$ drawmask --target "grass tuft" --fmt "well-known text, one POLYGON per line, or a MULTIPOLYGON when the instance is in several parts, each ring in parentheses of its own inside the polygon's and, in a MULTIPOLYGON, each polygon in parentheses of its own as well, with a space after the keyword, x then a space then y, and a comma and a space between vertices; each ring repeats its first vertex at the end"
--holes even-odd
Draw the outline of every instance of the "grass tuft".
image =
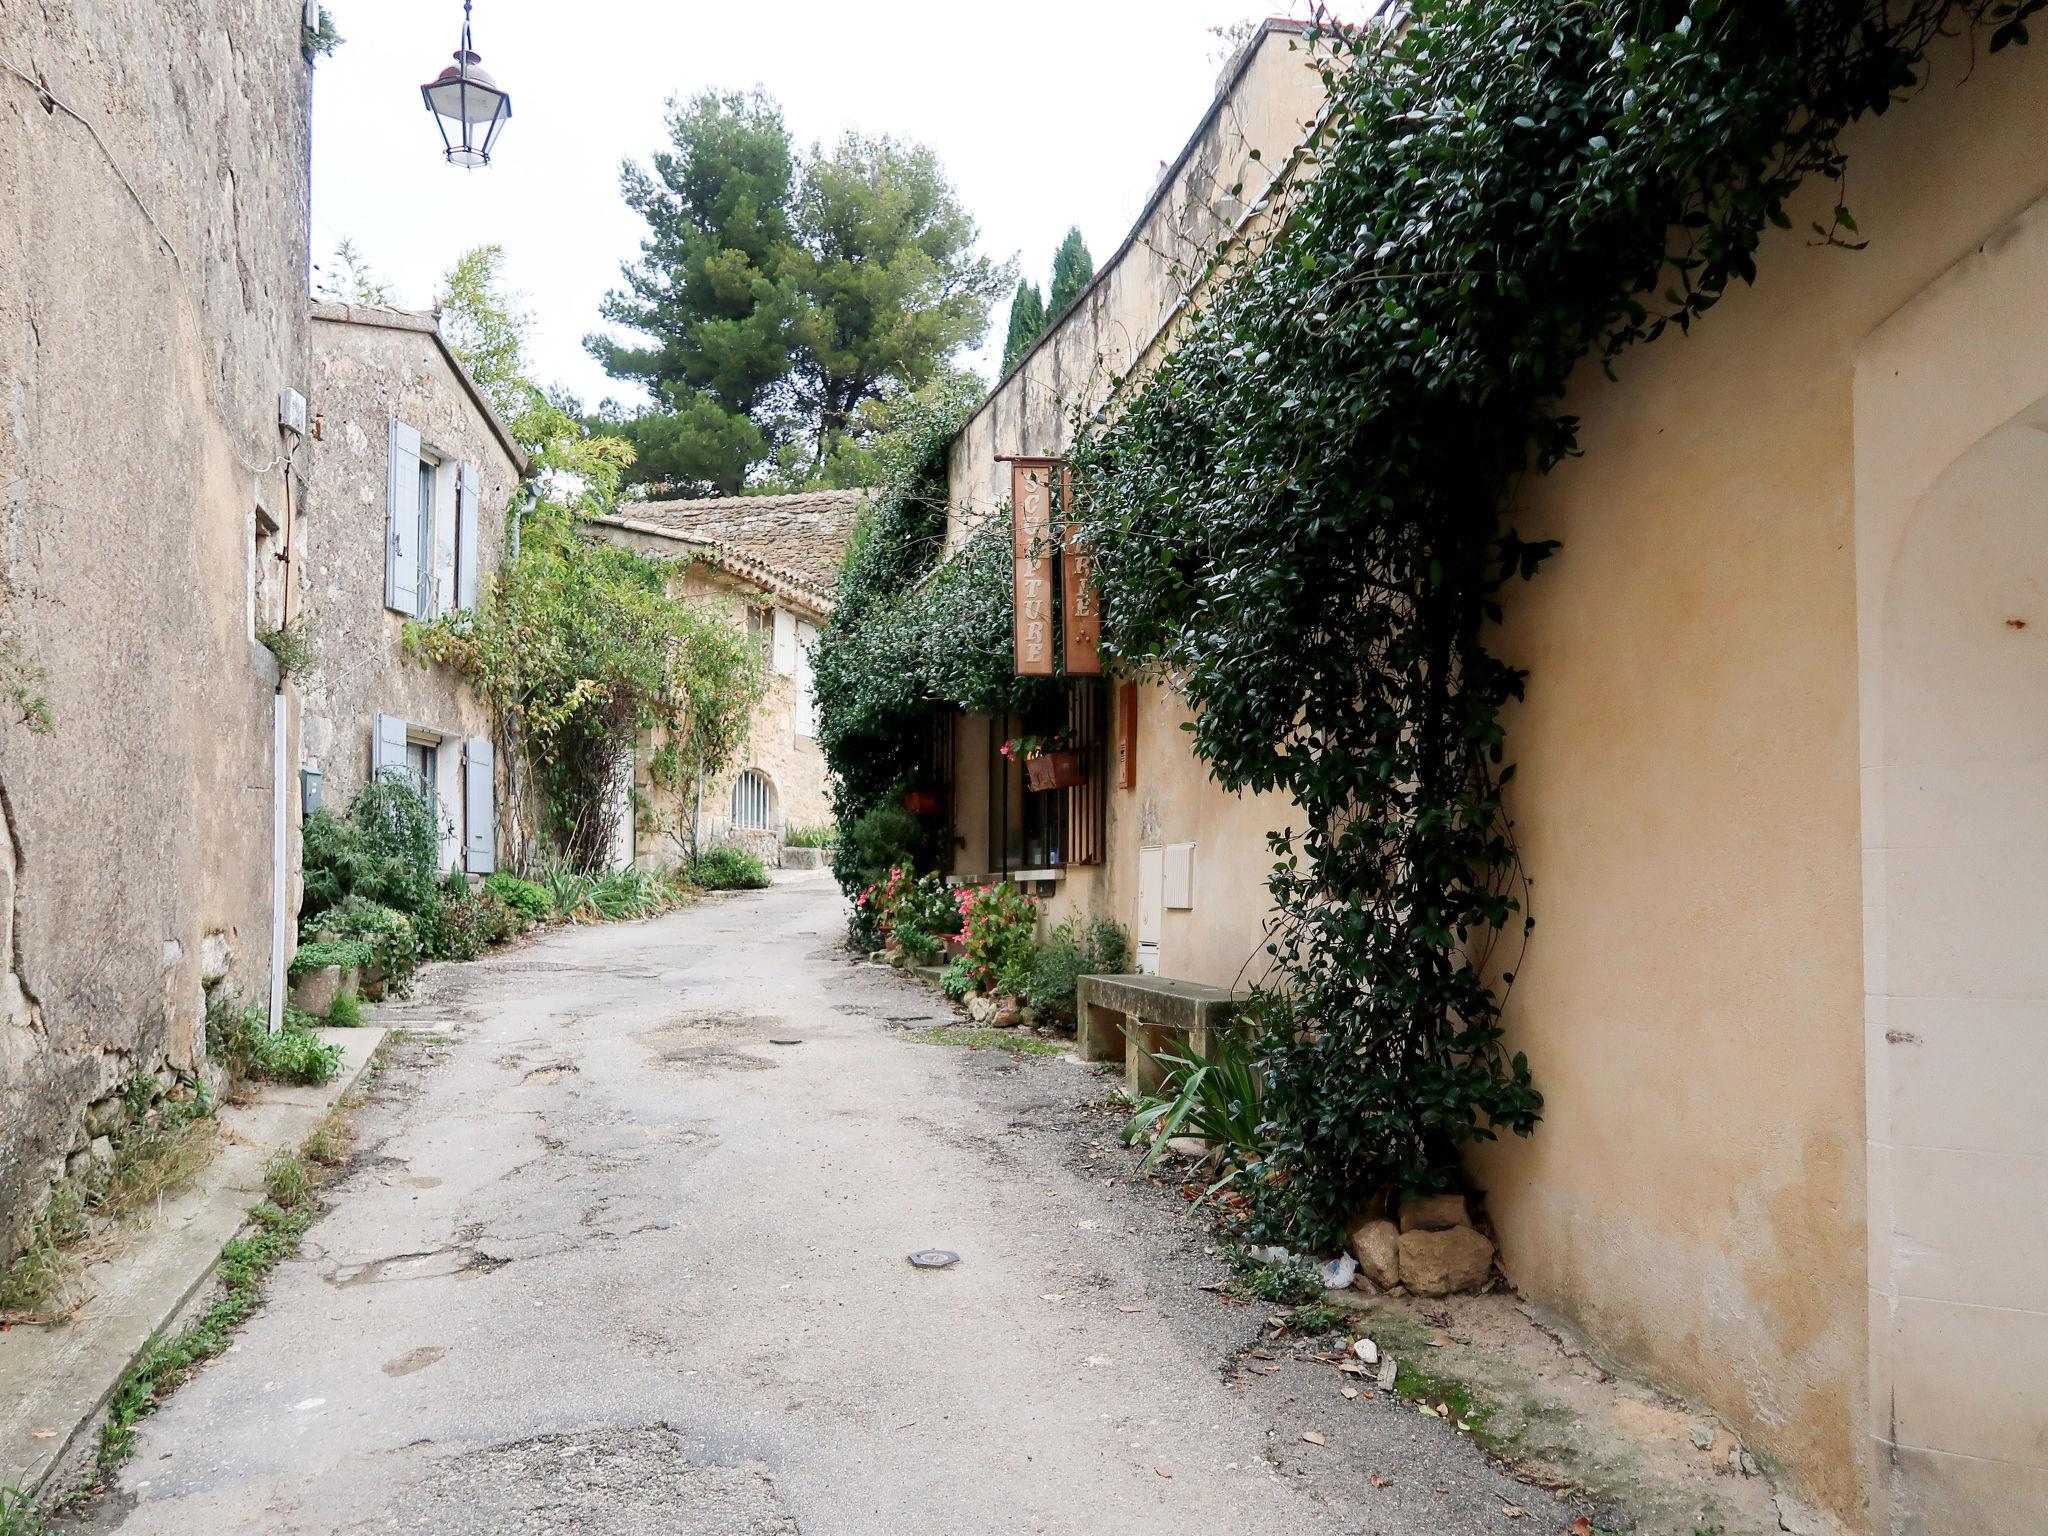
POLYGON ((1042 1039, 1020 1030, 1001 1030, 985 1028, 962 1028, 941 1025, 911 1032, 911 1038, 926 1043, 978 1049, 991 1048, 1021 1055, 1045 1055, 1060 1054, 1070 1048, 1068 1043, 1060 1040, 1042 1039))

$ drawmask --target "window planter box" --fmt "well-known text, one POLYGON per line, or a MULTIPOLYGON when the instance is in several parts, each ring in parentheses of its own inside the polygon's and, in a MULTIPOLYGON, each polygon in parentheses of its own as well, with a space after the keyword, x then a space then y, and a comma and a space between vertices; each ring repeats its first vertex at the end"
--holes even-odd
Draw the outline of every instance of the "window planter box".
POLYGON ((904 808, 913 815, 926 816, 939 814, 940 802, 938 792, 931 790, 910 790, 904 797, 904 808))
POLYGON ((1087 781, 1082 754, 1074 749, 1044 753, 1028 760, 1025 766, 1027 787, 1035 792, 1074 787, 1087 781))

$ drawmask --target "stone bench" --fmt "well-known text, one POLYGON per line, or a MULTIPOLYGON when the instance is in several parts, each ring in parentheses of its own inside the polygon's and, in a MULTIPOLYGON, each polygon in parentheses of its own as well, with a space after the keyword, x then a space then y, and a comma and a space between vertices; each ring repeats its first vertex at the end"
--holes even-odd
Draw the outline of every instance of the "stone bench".
POLYGON ((1084 1061, 1122 1061, 1128 1089, 1135 1094, 1156 1090, 1164 1074, 1150 1057, 1185 1045, 1202 1055, 1213 1054, 1216 1036, 1235 1023, 1238 1001, 1228 989, 1146 975, 1089 975, 1078 978, 1076 1000, 1077 1050, 1084 1061))

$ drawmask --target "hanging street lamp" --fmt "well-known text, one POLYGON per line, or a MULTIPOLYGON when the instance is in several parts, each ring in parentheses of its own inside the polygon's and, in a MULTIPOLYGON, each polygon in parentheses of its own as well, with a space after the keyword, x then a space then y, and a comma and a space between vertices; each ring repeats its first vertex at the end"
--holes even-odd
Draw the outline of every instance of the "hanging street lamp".
POLYGON ((510 98, 480 66, 480 57, 472 47, 470 20, 471 0, 464 0, 465 17, 460 48, 453 56, 455 63, 443 69, 436 78, 421 87, 425 103, 433 113, 444 142, 445 158, 452 164, 468 168, 487 165, 498 134, 511 114, 510 98))

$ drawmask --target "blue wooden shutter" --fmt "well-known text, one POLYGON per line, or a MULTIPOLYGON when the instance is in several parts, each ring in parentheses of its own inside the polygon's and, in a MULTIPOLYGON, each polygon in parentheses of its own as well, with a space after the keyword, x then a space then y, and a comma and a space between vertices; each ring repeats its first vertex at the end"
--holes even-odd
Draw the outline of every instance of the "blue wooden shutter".
POLYGON ((477 601, 479 577, 480 479, 474 466, 463 462, 457 472, 457 512, 455 566, 455 608, 472 609, 477 601))
POLYGON ((376 713, 373 718, 371 773, 373 778, 380 778, 390 771, 405 772, 407 768, 407 727, 404 719, 376 713))
POLYGON ((487 874, 495 872, 495 784, 493 750, 489 739, 473 738, 466 743, 464 762, 465 869, 470 873, 487 874))
POLYGON ((386 606, 411 616, 418 612, 423 552, 417 549, 420 500, 418 487, 422 442, 418 430, 393 417, 389 423, 389 461, 387 489, 386 606))

